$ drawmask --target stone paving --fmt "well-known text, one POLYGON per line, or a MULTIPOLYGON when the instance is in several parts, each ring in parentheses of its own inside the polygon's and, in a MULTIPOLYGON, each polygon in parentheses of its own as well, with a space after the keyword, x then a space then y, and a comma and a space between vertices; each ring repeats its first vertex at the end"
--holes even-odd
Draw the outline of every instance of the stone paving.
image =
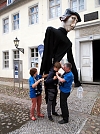
MULTIPOLYGON (((28 89, 24 89, 19 91, 17 87, 14 91, 13 86, 7 86, 7 83, 5 86, 1 85, 0 86, 0 134, 100 134, 100 85, 82 85, 82 86, 84 90, 82 99, 77 98, 76 93, 77 95, 77 88, 72 88, 72 91, 70 96, 68 99, 69 113, 70 111, 69 123, 61 125, 57 122, 62 119, 61 117, 57 117, 53 116, 54 120, 54 122, 50 122, 47 117, 46 105, 44 99, 44 91, 43 94, 42 113, 43 112, 45 116, 44 118, 39 118, 35 121, 30 120, 29 115, 29 111, 31 104, 31 102, 28 96, 28 89)), ((61 112, 59 106, 59 95, 58 93, 57 105, 56 109, 60 115, 61 112)))
POLYGON ((0 94, 0 134, 6 134, 6 133, 14 130, 22 126, 23 123, 24 125, 27 121, 31 120, 29 118, 29 101, 25 100, 24 101, 21 99, 9 96, 2 94, 0 94))

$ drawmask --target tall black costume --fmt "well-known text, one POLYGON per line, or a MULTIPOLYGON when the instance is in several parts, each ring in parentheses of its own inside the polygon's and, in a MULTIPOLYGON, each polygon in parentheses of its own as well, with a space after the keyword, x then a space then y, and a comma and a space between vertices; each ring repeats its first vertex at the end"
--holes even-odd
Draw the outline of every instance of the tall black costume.
MULTIPOLYGON (((52 68, 55 62, 58 61, 58 62, 61 61, 61 60, 67 52, 67 56, 68 62, 70 62, 72 65, 72 71, 74 75, 74 80, 76 88, 77 87, 81 85, 78 79, 78 75, 77 68, 76 68, 72 52, 72 44, 68 37, 67 36, 67 32, 64 28, 60 27, 61 28, 56 29, 52 27, 48 27, 46 30, 44 42, 44 50, 42 60, 40 71, 41 76, 44 72, 44 74, 48 74, 50 69, 51 68, 52 68)), ((78 19, 78 22, 82 20, 81 19, 78 13, 75 12, 69 9, 68 8, 65 12, 65 14, 61 17, 60 18, 61 21, 63 21, 68 17, 72 15, 76 15, 78 19)))

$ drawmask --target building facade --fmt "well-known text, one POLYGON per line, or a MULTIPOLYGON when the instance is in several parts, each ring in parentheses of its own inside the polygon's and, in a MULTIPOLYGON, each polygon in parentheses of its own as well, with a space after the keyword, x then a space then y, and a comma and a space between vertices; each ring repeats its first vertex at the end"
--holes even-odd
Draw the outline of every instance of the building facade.
MULTIPOLYGON (((41 62, 41 58, 38 51, 38 46, 42 44, 43 46, 43 40, 45 36, 45 31, 48 26, 52 26, 58 29, 61 25, 61 21, 59 20, 59 16, 62 15, 67 8, 71 8, 79 13, 82 19, 82 22, 79 22, 74 30, 67 34, 72 42, 73 46, 73 50, 74 58, 78 69, 79 68, 80 68, 82 81, 94 82, 95 81, 100 81, 99 70, 100 66, 98 63, 100 55, 99 53, 100 47, 100 0, 90 0, 92 1, 86 0, 23 0, 0 0, 0 44, 1 48, 0 55, 0 77, 4 77, 13 78, 14 76, 14 60, 22 60, 23 64, 23 78, 28 80, 29 76, 29 71, 31 67, 37 67, 39 71, 39 69, 41 62), (18 48, 24 48, 24 54, 19 51, 15 48, 14 41, 16 37, 17 37, 19 41, 20 39, 18 48)), ((64 60, 67 60, 67 56, 65 54, 64 60)))

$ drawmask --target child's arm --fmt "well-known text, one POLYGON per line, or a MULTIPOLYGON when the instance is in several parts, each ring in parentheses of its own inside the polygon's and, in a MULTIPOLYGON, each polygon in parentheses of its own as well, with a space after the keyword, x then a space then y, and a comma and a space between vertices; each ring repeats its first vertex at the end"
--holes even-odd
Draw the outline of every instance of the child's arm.
POLYGON ((42 75, 42 78, 46 78, 48 75, 49 74, 46 74, 42 75))
POLYGON ((42 81, 44 80, 42 79, 40 79, 33 84, 32 85, 33 89, 34 88, 42 81))
POLYGON ((37 75, 39 79, 44 78, 45 78, 49 75, 48 74, 40 75, 41 74, 37 75))

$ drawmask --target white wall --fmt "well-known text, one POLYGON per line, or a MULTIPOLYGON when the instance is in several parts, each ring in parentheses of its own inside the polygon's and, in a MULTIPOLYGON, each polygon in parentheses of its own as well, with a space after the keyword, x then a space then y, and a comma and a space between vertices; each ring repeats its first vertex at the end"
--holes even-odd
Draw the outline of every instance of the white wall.
MULTIPOLYGON (((52 26, 56 28, 60 27, 61 25, 59 18, 50 19, 49 21, 48 16, 48 0, 32 0, 27 3, 19 5, 15 8, 13 8, 7 12, 1 15, 0 16, 0 44, 1 48, 0 55, 0 77, 6 77, 13 78, 13 55, 12 51, 16 49, 15 48, 13 41, 16 37, 20 40, 19 45, 19 47, 24 48, 24 54, 20 52, 20 59, 23 60, 23 76, 26 80, 29 76, 30 62, 29 56, 30 58, 30 48, 34 47, 32 46, 37 46, 44 43, 43 42, 43 41, 45 33, 47 26, 52 26), (29 25, 28 10, 28 8, 37 3, 39 3, 39 23, 37 24, 29 25), (12 30, 12 14, 19 12, 20 16, 20 26, 19 30, 12 30), (3 56, 2 58, 3 51, 7 51, 5 50, 9 50, 9 58, 10 64, 9 69, 4 69, 3 66, 3 56), (8 16, 9 16, 9 32, 10 33, 4 34, 2 30, 3 30, 2 19, 8 16)), ((84 20, 84 13, 87 14, 85 13, 96 11, 100 9, 100 7, 95 7, 94 2, 94 0, 90 0, 92 1, 87 1, 86 6, 86 10, 82 11, 84 12, 79 12, 83 21, 76 25, 82 25, 84 20), (91 7, 90 5, 91 3, 91 7)), ((75 45, 78 45, 76 44, 75 43, 75 34, 74 30, 69 33, 68 32, 68 37, 69 37, 73 45, 73 54, 75 58, 75 45)), ((61 0, 61 13, 62 15, 65 11, 65 9, 69 7, 69 0, 61 0)), ((99 17, 100 19, 100 15, 99 13, 99 17)), ((88 23, 87 21, 86 23, 88 23)))

